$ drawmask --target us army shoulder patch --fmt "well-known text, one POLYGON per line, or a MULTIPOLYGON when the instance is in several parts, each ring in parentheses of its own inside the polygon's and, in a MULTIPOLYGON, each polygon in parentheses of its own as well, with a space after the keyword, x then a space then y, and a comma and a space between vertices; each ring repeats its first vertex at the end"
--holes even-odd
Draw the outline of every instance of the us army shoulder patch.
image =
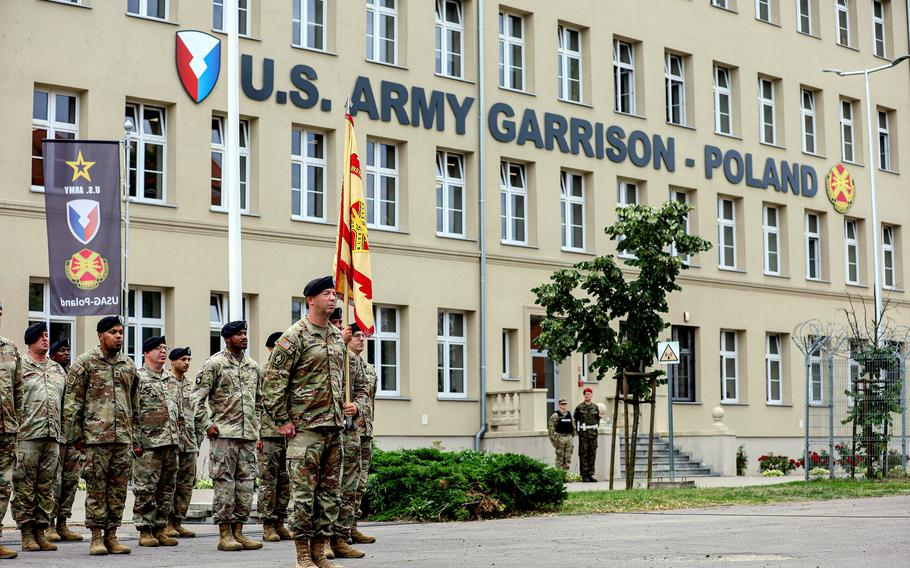
POLYGON ((276 344, 286 350, 287 350, 291 349, 292 345, 290 341, 284 337, 280 337, 276 344))
POLYGON ((284 351, 275 351, 272 357, 272 362, 275 367, 282 367, 286 359, 286 355, 284 351))
POLYGON ((195 382, 197 385, 202 383, 202 378, 200 374, 198 377, 197 375, 195 382))

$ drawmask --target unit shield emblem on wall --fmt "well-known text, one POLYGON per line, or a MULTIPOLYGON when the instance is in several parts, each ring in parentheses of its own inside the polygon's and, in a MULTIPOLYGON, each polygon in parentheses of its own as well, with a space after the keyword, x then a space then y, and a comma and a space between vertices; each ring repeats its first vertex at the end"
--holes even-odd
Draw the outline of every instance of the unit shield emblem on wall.
POLYGON ((189 95, 197 104, 203 101, 212 91, 217 81, 220 72, 221 52, 221 43, 219 39, 209 34, 200 31, 188 30, 176 32, 176 63, 179 77, 184 88, 189 95))
POLYGON ((826 193, 835 210, 842 214, 846 213, 853 204, 855 197, 855 185, 852 176, 847 169, 842 163, 838 163, 829 171, 826 177, 826 193))

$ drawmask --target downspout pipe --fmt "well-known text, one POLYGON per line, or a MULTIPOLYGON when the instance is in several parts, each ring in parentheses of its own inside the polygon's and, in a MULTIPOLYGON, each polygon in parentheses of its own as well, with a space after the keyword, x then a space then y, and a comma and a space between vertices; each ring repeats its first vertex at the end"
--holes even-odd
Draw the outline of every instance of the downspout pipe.
POLYGON ((485 184, 486 162, 485 136, 484 132, 485 108, 485 53, 484 0, 477 0, 477 66, 478 132, 478 212, 479 216, 478 235, 480 254, 479 264, 480 278, 479 293, 480 297, 479 370, 480 427, 475 436, 474 450, 479 452, 481 448, 481 441, 487 430, 487 382, 487 261, 486 238, 486 188, 485 184))

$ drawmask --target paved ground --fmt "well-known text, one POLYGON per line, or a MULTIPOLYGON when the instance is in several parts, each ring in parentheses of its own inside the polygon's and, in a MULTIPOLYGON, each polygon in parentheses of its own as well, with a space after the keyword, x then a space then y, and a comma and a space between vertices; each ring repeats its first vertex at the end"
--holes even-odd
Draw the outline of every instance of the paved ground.
MULTIPOLYGON (((404 566, 441 568, 494 566, 523 568, 545 566, 646 568, 727 566, 744 567, 845 567, 906 568, 910 562, 910 496, 752 507, 732 507, 657 513, 538 517, 470 523, 425 524, 364 524, 364 531, 379 537, 379 543, 365 546, 368 558, 338 561, 347 568, 372 568, 382 566, 404 566)), ((216 552, 215 529, 210 525, 194 525, 201 537, 182 541, 178 547, 151 549, 138 547, 132 526, 122 531, 134 553, 123 557, 89 557, 87 543, 66 543, 55 553, 22 553, 10 566, 97 568, 101 566, 225 568, 226 563, 245 568, 293 566, 293 545, 287 541, 268 545, 261 551, 230 553, 216 552)), ((18 548, 18 533, 9 531, 0 538, 5 545, 18 548)), ((252 526, 247 532, 261 535, 261 526, 252 526)))

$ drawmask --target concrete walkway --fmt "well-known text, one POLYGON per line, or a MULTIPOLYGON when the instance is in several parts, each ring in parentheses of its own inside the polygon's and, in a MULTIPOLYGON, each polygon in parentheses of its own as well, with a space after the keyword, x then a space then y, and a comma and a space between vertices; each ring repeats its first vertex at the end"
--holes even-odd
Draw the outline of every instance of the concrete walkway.
MULTIPOLYGON (((773 485, 803 480, 802 475, 791 475, 779 477, 745 476, 711 477, 695 477, 689 478, 677 477, 677 481, 689 479, 694 480, 696 487, 740 487, 773 485)), ((568 492, 593 491, 609 491, 609 481, 599 481, 595 483, 586 483, 578 482, 566 484, 568 492)), ((614 479, 614 490, 624 489, 624 481, 620 479, 614 479)), ((636 487, 645 487, 645 481, 636 479, 636 487)), ((669 481, 669 478, 655 478, 654 481, 669 481)))

